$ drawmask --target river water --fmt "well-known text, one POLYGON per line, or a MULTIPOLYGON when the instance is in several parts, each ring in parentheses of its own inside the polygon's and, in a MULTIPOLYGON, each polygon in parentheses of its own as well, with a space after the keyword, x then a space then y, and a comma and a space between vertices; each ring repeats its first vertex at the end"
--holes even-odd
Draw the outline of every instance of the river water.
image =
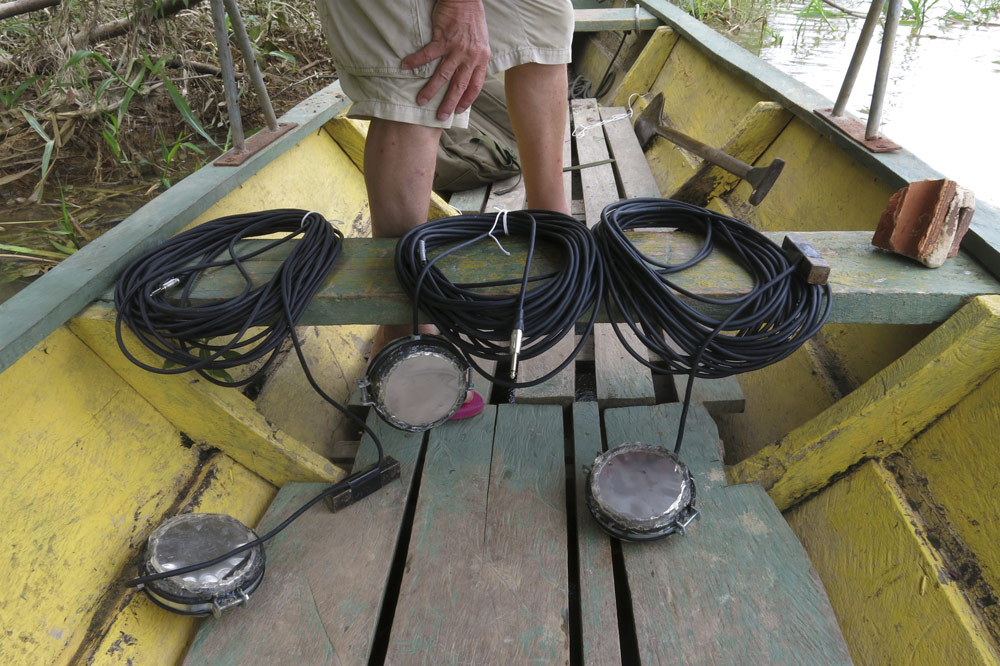
MULTIPOLYGON (((947 20, 947 10, 967 11, 962 0, 941 0, 928 11, 928 18, 920 28, 901 24, 897 31, 880 133, 912 152, 940 173, 975 192, 979 198, 1000 206, 1000 170, 996 166, 1000 151, 1000 18, 992 17, 993 25, 977 26, 947 20)), ((734 39, 766 61, 834 101, 838 95, 865 19, 846 16, 827 4, 821 5, 826 15, 802 14, 810 2, 794 0, 776 4, 767 16, 767 29, 755 36, 750 29, 734 39)), ((883 31, 880 26, 875 32, 846 110, 867 123, 883 31)), ((865 16, 869 3, 865 0, 837 0, 837 5, 865 16)), ((817 0, 810 7, 820 6, 817 0)))

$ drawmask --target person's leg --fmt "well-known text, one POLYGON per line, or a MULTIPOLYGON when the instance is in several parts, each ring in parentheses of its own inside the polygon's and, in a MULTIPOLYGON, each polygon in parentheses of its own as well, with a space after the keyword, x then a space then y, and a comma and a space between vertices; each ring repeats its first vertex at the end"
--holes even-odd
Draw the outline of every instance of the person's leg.
MULTIPOLYGON (((365 178, 372 220, 372 237, 398 237, 427 220, 438 145, 442 129, 374 118, 370 125, 364 155, 365 178)), ((374 338, 371 353, 372 357, 390 341, 411 334, 411 325, 386 325, 379 327, 374 338)), ((434 328, 421 326, 421 332, 432 332, 434 328)))
POLYGON ((565 65, 546 65, 531 63, 512 67, 504 73, 508 110, 516 137, 529 208, 549 209, 569 214, 569 207, 564 193, 562 156, 567 114, 567 70, 565 65))

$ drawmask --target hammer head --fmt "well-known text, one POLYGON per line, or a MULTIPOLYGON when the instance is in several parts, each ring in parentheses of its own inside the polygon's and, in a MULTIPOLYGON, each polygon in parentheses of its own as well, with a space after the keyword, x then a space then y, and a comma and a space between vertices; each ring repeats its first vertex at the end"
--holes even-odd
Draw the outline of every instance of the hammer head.
POLYGON ((658 134, 657 130, 662 123, 662 112, 664 101, 663 92, 656 95, 639 116, 634 123, 633 127, 641 147, 645 149, 652 140, 658 134))

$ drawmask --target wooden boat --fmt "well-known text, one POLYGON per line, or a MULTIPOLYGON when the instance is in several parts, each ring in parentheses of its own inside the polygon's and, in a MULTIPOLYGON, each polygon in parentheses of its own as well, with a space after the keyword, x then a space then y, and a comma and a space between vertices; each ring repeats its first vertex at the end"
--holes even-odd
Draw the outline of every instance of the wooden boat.
MULTIPOLYGON (((255 526, 283 487, 275 512, 344 475, 351 432, 310 393, 293 362, 282 365, 249 394, 178 376, 151 376, 128 363, 117 349, 108 289, 131 258, 185 228, 228 213, 286 206, 321 211, 348 235, 344 266, 306 315, 308 353, 323 383, 344 399, 361 371, 374 323, 408 320, 408 303, 389 277, 392 244, 370 240, 361 164, 365 125, 342 116, 349 103, 335 83, 280 119, 298 126, 238 168, 207 166, 165 193, 0 307, 0 399, 3 429, 4 594, 0 594, 0 661, 6 664, 135 663, 251 663, 393 662, 465 660, 558 662, 831 663, 855 663, 998 663, 1000 569, 997 430, 1000 425, 1000 213, 981 201, 960 254, 935 271, 870 247, 870 235, 892 193, 908 183, 939 175, 906 151, 870 154, 813 113, 830 102, 738 48, 663 0, 642 0, 640 9, 578 9, 575 73, 593 82, 614 78, 597 100, 573 104, 574 124, 590 127, 628 106, 632 93, 665 92, 665 116, 674 127, 758 165, 783 157, 787 168, 764 203, 748 206, 750 187, 660 140, 639 161, 614 152, 615 164, 579 170, 580 214, 593 221, 600 198, 675 193, 699 184, 710 208, 735 215, 770 233, 797 232, 812 242, 833 265, 834 314, 822 333, 786 361, 732 380, 699 384, 698 397, 712 418, 694 419, 709 446, 721 437, 730 484, 761 484, 770 501, 752 485, 725 486, 717 454, 705 453, 707 506, 732 505, 733 522, 699 562, 678 555, 695 537, 669 551, 631 549, 593 535, 581 503, 570 516, 571 592, 562 577, 555 621, 505 642, 480 622, 491 651, 463 656, 440 645, 470 639, 459 631, 389 638, 381 588, 413 581, 397 562, 393 581, 354 580, 377 595, 363 603, 339 563, 395 548, 378 527, 407 513, 405 489, 374 502, 362 518, 336 513, 351 529, 313 517, 303 530, 330 551, 325 561, 343 595, 325 603, 350 617, 340 637, 291 601, 285 612, 229 621, 229 630, 163 610, 120 582, 132 576, 145 538, 163 518, 185 511, 228 513, 255 526), (636 601, 639 588, 670 588, 670 578, 683 580, 691 624, 664 626, 665 612, 636 601), (596 191, 617 179, 622 188, 610 195, 596 191), (787 631, 799 637, 788 645, 772 638, 787 631), (739 622, 729 622, 733 604, 744 608, 739 622), (640 626, 664 643, 646 644, 640 626), (308 652, 317 635, 327 652, 308 652), (269 656, 256 638, 283 651, 269 656), (493 647, 522 645, 520 654, 493 647)), ((578 451, 563 481, 562 438, 550 463, 557 497, 580 482, 596 446, 580 439, 635 422, 656 438, 655 403, 671 392, 637 371, 613 372, 622 354, 594 349, 598 403, 573 403, 573 380, 524 399, 562 403, 528 412, 542 431, 565 414, 578 451)), ((268 575, 298 596, 320 592, 281 577, 303 554, 277 550, 268 575)), ((484 207, 489 191, 431 203, 432 218, 484 207)), ((731 277, 719 263, 698 288, 724 291, 731 277)), ((470 479, 490 467, 490 456, 456 462, 470 479)), ((419 522, 429 490, 423 489, 404 520, 419 522)), ((458 548, 426 564, 429 573, 462 554, 458 548)), ((601 162, 584 143, 577 142, 579 163, 601 162)), ((411 613, 442 608, 421 597, 411 601, 411 613)), ((611 137, 627 124, 603 125, 613 153, 621 144, 611 137)), ((405 594, 385 611, 403 619, 405 594)), ((422 469, 413 444, 403 467, 422 469)), ((596 129, 597 151, 609 147, 596 129)), ((548 543, 540 530, 528 544, 548 543)))

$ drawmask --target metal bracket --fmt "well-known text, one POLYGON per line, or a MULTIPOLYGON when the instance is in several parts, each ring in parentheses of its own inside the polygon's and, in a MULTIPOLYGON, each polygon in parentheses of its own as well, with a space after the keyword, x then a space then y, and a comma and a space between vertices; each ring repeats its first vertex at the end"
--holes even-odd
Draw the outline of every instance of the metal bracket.
POLYGON ((214 162, 214 166, 238 166, 254 154, 294 127, 294 123, 284 123, 279 126, 258 65, 252 44, 235 0, 211 0, 211 8, 233 142, 233 149, 214 162), (238 46, 242 54, 248 76, 253 86, 266 123, 266 129, 255 134, 249 141, 245 141, 241 115, 237 99, 238 95, 226 19, 227 14, 238 46))

